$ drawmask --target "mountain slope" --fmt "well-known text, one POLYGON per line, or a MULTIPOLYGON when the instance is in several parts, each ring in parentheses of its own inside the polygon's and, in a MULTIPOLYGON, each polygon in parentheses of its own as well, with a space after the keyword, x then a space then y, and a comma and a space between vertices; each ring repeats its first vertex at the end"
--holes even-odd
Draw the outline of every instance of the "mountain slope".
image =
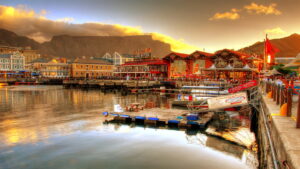
MULTIPOLYGON (((276 54, 276 57, 295 57, 299 52, 300 54, 300 35, 298 34, 292 34, 292 35, 280 39, 276 39, 270 40, 272 44, 273 45, 281 51, 276 54)), ((254 53, 261 55, 265 54, 264 53, 264 42, 258 42, 248 47, 243 48, 239 50, 239 51, 251 54, 254 53)))
POLYGON ((39 48, 40 44, 37 42, 24 36, 20 36, 16 34, 15 33, 4 29, 0 29, 0 45, 6 46, 23 47, 31 46, 34 50, 35 49, 39 48))

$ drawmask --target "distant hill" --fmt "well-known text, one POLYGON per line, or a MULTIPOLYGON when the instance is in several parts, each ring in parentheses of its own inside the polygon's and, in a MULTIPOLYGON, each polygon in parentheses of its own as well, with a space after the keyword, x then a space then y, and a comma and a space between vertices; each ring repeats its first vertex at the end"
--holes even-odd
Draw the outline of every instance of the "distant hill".
MULTIPOLYGON (((272 44, 280 50, 281 51, 276 54, 276 57, 295 57, 299 52, 300 54, 300 35, 298 34, 292 34, 292 35, 280 39, 276 39, 270 40, 272 44)), ((243 48, 239 50, 239 51, 250 54, 254 53, 262 55, 264 54, 264 42, 258 42, 248 47, 243 48)))
POLYGON ((152 39, 151 35, 129 36, 72 36, 66 35, 54 36, 51 41, 47 42, 41 44, 31 39, 24 36, 20 36, 10 31, 4 29, 0 29, 0 45, 19 47, 25 47, 30 46, 34 49, 37 49, 42 55, 49 56, 57 56, 70 58, 74 58, 84 56, 103 56, 107 52, 111 53, 116 51, 122 54, 133 54, 135 50, 139 49, 152 48, 152 56, 162 57, 166 55, 171 52, 170 45, 166 43, 152 39))
POLYGON ((40 45, 39 43, 35 41, 24 36, 20 36, 15 33, 4 29, 0 29, 0 45, 6 46, 21 47, 25 47, 29 46, 33 48, 34 49, 38 49, 40 45))

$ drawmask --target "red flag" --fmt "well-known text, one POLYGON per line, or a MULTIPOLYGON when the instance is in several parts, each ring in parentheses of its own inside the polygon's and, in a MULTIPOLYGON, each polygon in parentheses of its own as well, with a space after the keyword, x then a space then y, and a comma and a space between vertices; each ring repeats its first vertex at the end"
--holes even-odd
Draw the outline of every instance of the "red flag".
POLYGON ((270 43, 269 39, 266 37, 265 46, 265 52, 267 59, 267 63, 272 64, 270 63, 274 63, 274 58, 276 53, 279 52, 279 49, 278 49, 270 43))

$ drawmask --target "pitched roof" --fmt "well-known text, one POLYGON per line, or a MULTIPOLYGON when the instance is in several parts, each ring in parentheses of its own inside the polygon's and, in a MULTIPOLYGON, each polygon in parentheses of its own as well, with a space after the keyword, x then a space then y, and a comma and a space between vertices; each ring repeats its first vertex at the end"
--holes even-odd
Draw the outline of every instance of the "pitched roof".
POLYGON ((228 49, 221 49, 223 50, 216 51, 215 54, 218 54, 224 51, 226 51, 234 54, 242 57, 246 58, 250 57, 250 55, 236 51, 228 49))
POLYGON ((12 54, 0 54, 0 58, 10 58, 12 54))
POLYGON ((112 63, 106 60, 100 60, 96 59, 98 60, 92 59, 86 59, 78 58, 74 60, 73 63, 86 64, 101 64, 108 65, 112 65, 112 63))
POLYGON ((186 58, 190 55, 182 53, 173 52, 169 54, 162 58, 164 58, 165 59, 171 56, 171 55, 175 55, 181 58, 186 58))
POLYGON ((136 61, 127 62, 124 64, 122 64, 122 66, 133 65, 165 65, 167 64, 166 61, 158 59, 149 59, 151 60, 136 61))
POLYGON ((201 51, 196 50, 196 51, 189 55, 192 55, 196 53, 200 53, 198 54, 208 56, 213 56, 214 54, 201 51))
POLYGON ((190 54, 189 57, 190 58, 194 56, 195 54, 199 54, 201 57, 201 55, 206 57, 210 57, 214 55, 214 54, 201 51, 196 50, 196 51, 190 54))

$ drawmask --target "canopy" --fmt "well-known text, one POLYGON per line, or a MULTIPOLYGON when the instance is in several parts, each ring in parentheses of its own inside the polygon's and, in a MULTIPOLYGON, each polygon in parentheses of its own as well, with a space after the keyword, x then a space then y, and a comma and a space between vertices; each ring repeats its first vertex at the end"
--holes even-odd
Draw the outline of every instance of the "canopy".
POLYGON ((230 65, 232 64, 229 64, 223 69, 232 69, 234 68, 230 65))
POLYGON ((213 70, 217 68, 216 67, 214 63, 213 65, 208 68, 209 69, 213 70))
POLYGON ((243 68, 244 69, 251 69, 247 63, 243 68))

